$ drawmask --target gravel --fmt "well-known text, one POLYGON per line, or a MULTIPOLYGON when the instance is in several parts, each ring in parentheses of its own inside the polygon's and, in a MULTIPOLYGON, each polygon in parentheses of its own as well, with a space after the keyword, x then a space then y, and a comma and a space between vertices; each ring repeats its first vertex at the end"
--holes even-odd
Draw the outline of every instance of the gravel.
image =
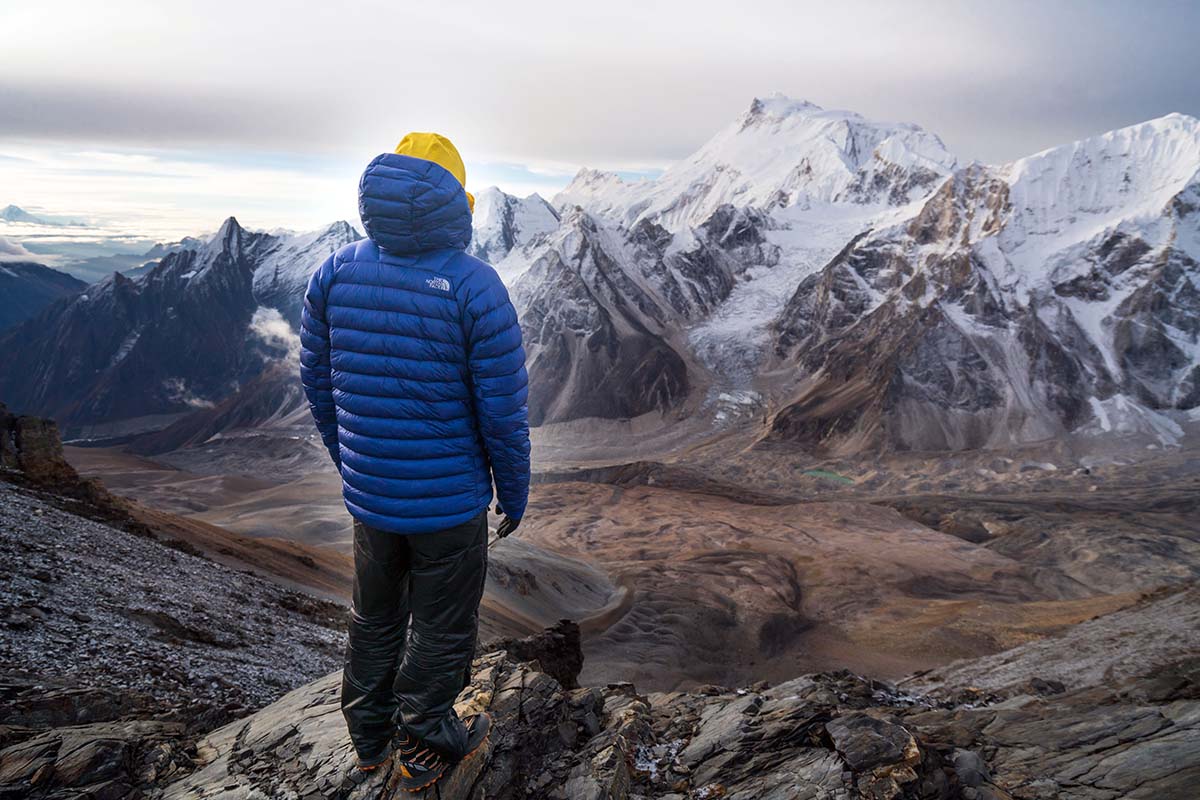
POLYGON ((0 672, 58 683, 99 686, 145 693, 164 708, 194 705, 259 708, 282 694, 340 666, 345 638, 342 608, 139 536, 56 509, 33 495, 0 483, 0 555, 6 576, 0 586, 0 672))

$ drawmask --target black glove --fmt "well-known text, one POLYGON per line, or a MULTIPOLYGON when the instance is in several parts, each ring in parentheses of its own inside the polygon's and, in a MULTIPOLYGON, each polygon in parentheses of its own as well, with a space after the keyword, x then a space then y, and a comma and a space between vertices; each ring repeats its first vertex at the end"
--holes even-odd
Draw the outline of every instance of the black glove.
MULTIPOLYGON (((498 539, 503 539, 517 529, 521 521, 520 519, 515 519, 505 514, 497 527, 497 535, 498 539)), ((501 515, 503 512, 498 504, 495 511, 501 515)))

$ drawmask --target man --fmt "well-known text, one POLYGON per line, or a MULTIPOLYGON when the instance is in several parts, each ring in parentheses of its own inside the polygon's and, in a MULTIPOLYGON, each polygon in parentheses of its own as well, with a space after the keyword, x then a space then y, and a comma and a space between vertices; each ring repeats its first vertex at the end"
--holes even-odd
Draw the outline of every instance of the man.
POLYGON ((368 239, 347 245, 328 258, 310 279, 302 315, 301 377, 316 426, 342 478, 345 503, 354 520, 356 576, 341 704, 362 773, 377 769, 395 752, 402 787, 413 792, 432 784, 484 742, 491 721, 484 714, 460 721, 452 707, 457 695, 468 682, 486 573, 487 513, 495 485, 502 537, 517 528, 526 506, 530 470, 525 359, 516 314, 501 280, 489 265, 463 252, 470 239, 474 198, 464 190, 465 167, 451 141, 434 133, 411 133, 392 152, 373 159, 360 180, 359 209, 368 239))

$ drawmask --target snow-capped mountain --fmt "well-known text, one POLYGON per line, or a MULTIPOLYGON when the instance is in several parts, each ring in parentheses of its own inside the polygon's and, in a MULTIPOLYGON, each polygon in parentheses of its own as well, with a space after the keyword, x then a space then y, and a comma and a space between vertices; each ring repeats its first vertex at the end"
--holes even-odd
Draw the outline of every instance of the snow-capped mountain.
POLYGON ((186 236, 175 242, 158 242, 141 256, 148 261, 161 259, 171 253, 187 249, 197 249, 202 246, 206 240, 201 237, 186 236))
POLYGON ((508 255, 496 268, 511 284, 530 344, 533 418, 552 421, 584 416, 627 416, 679 406, 684 399, 720 386, 748 390, 771 348, 770 324, 802 279, 827 263, 855 234, 898 216, 929 194, 956 164, 938 138, 913 125, 872 122, 850 112, 826 111, 810 103, 774 96, 755 100, 747 111, 694 154, 653 180, 628 183, 613 174, 584 170, 554 199, 562 220, 559 231, 508 255), (592 276, 590 292, 583 293, 571 278, 592 276), (616 401, 602 395, 609 386, 621 387, 616 401), (548 388, 536 389, 540 372, 548 388), (646 332, 659 343, 646 346, 646 332))
POLYGON ((32 224, 45 224, 40 218, 13 204, 9 204, 0 210, 0 221, 9 222, 16 222, 32 224))
POLYGON ((134 280, 117 272, 72 299, 58 302, 36 317, 8 331, 0 339, 0 396, 15 409, 52 415, 69 428, 103 424, 152 425, 165 416, 214 405, 260 374, 273 361, 290 355, 295 337, 293 321, 303 289, 300 283, 333 249, 361 237, 346 222, 313 233, 284 236, 247 231, 232 216, 203 245, 170 253, 149 273, 134 280))
POLYGON ((42 226, 82 226, 86 224, 82 221, 56 216, 36 215, 16 205, 10 204, 0 209, 0 222, 42 226))
POLYGON ((584 170, 555 199, 556 206, 578 205, 628 226, 648 218, 673 231, 701 224, 723 205, 757 208, 766 211, 831 204, 902 205, 926 195, 930 187, 952 170, 957 162, 938 137, 914 125, 874 122, 852 112, 825 110, 811 103, 776 95, 754 101, 747 111, 688 158, 671 166, 656 180, 627 183, 614 174, 584 170))
POLYGON ((470 249, 471 254, 493 264, 499 264, 514 249, 527 246, 538 237, 553 231, 558 227, 559 215, 553 207, 536 193, 522 199, 511 196, 494 187, 489 187, 476 197, 473 220, 473 234, 470 249))
POLYGON ((998 167, 969 166, 945 182, 914 218, 862 235, 819 273, 803 281, 776 323, 779 363, 799 366, 797 393, 773 420, 776 434, 818 441, 867 441, 918 449, 965 448, 1036 441, 1075 430, 1141 432, 1170 443, 1182 434, 1172 414, 1200 406, 1200 121, 1173 115, 1056 148, 998 167))
MULTIPOLYGON (((696 152, 651 181, 627 182, 612 174, 583 170, 551 205, 535 195, 520 200, 491 188, 478 196, 472 252, 494 263, 519 310, 529 358, 531 419, 536 425, 588 417, 686 416, 723 427, 738 417, 768 424, 763 433, 828 449, 1000 447, 1074 433, 1138 432, 1171 443, 1200 404, 1200 121, 1175 114, 1001 165, 959 165, 937 137, 912 124, 884 123, 775 96, 761 100, 696 152)), ((280 417, 297 399, 268 367, 292 348, 294 323, 309 274, 328 253, 359 235, 345 222, 308 234, 250 233, 230 219, 215 237, 166 255, 153 271, 135 281, 116 275, 14 330, 0 344, 0 396, 15 406, 80 424, 216 407, 163 439, 186 442, 257 416, 280 417)))
POLYGON ((255 269, 252 285, 257 304, 277 309, 288 322, 298 321, 308 282, 314 269, 329 255, 345 244, 362 238, 361 234, 348 222, 340 221, 316 231, 272 236, 273 241, 262 249, 255 269))
POLYGON ((551 386, 530 395, 533 413, 547 421, 586 416, 625 416, 667 408, 724 416, 713 399, 734 394, 772 415, 771 434, 827 447, 961 448, 1029 442, 1073 431, 1143 431, 1165 442, 1180 435, 1175 415, 1200 406, 1200 276, 1197 269, 1200 122, 1176 114, 1054 149, 1003 166, 958 166, 937 137, 913 125, 880 123, 776 96, 754 102, 742 117, 656 180, 628 183, 612 174, 584 170, 555 200, 563 223, 534 247, 512 252, 500 265, 522 312, 534 376, 551 386), (596 400, 609 386, 622 386, 621 403, 596 400))
POLYGON ((718 208, 708 220, 682 238, 647 219, 626 230, 577 206, 565 209, 559 228, 532 248, 514 253, 500 265, 501 274, 513 276, 510 291, 522 321, 530 378, 530 415, 534 425, 584 416, 627 417, 674 408, 687 398, 697 370, 687 340, 687 326, 711 316, 755 266, 767 269, 778 259, 778 248, 765 239, 766 218, 753 209, 718 208))

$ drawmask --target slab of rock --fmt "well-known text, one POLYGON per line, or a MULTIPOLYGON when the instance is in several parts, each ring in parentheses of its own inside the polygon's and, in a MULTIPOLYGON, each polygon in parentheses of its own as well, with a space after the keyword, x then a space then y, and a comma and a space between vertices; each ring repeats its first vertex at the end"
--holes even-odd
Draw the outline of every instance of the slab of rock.
POLYGON ((905 785, 915 782, 918 776, 916 768, 922 761, 921 751, 913 735, 901 725, 860 712, 852 712, 829 721, 825 727, 837 751, 851 770, 860 775, 857 785, 863 797, 881 800, 890 800, 903 794, 905 785))
POLYGON ((193 768, 183 724, 135 720, 58 728, 36 733, 0 751, 0 796, 13 798, 34 796, 51 800, 86 797, 104 800, 134 797, 144 788, 163 783, 193 768))

